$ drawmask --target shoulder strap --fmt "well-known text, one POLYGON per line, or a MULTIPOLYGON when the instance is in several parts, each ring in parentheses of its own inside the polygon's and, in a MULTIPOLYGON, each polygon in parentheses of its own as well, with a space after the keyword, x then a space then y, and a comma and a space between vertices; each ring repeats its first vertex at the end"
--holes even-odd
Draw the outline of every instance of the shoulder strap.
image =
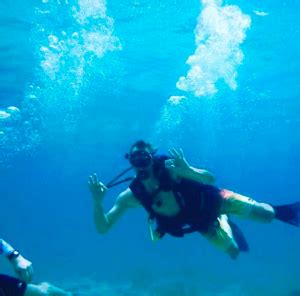
MULTIPOLYGON (((152 208, 152 200, 153 196, 149 194, 146 190, 145 186, 143 185, 141 181, 136 178, 135 177, 129 186, 129 187, 133 194, 135 198, 137 198, 142 205, 145 209, 151 216, 155 216, 155 213, 152 208)), ((160 191, 158 191, 154 193, 156 194, 160 191)))

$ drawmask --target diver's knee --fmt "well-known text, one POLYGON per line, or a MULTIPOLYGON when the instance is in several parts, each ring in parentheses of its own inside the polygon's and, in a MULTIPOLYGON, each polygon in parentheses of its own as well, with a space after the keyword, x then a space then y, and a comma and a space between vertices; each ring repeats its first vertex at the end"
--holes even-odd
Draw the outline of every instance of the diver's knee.
POLYGON ((41 290, 41 295, 46 296, 54 296, 56 291, 55 290, 54 286, 51 286, 53 285, 47 282, 43 282, 39 285, 41 290))
POLYGON ((50 284, 47 282, 43 282, 38 285, 39 291, 39 295, 44 296, 52 295, 51 294, 51 284, 50 284))
POLYGON ((275 216, 275 212, 273 207, 271 205, 264 203, 255 203, 249 215, 251 219, 259 221, 259 222, 268 223, 272 222, 275 216))
POLYGON ((72 296, 72 293, 67 292, 59 288, 58 288, 47 282, 42 282, 42 283, 34 285, 30 284, 28 285, 24 296, 72 296))
POLYGON ((43 293, 45 293, 41 295, 45 296, 72 296, 72 293, 68 292, 65 291, 47 282, 44 282, 40 284, 43 288, 43 293))
POLYGON ((49 284, 45 282, 37 284, 28 284, 26 289, 25 292, 24 296, 45 296, 52 295, 48 293, 49 291, 49 284))

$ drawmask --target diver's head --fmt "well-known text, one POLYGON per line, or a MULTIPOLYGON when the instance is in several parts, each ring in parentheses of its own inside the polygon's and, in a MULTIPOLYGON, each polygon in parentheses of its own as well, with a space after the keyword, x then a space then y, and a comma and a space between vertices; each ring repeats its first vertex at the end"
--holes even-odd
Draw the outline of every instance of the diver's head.
POLYGON ((155 154, 156 150, 148 143, 144 141, 140 140, 140 141, 135 142, 131 147, 129 151, 125 156, 129 161, 132 166, 137 172, 137 176, 142 179, 146 179, 150 177, 150 174, 153 162, 153 155, 155 154))

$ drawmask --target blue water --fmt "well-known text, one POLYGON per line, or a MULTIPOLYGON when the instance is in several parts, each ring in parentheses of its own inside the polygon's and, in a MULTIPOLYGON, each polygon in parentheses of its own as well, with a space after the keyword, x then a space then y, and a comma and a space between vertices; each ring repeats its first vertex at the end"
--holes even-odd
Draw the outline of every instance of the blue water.
MULTIPOLYGON (((88 175, 96 171, 100 179, 107 182, 127 166, 124 156, 133 141, 145 139, 153 142, 162 154, 171 146, 183 148, 187 159, 194 166, 207 168, 215 174, 218 185, 269 203, 288 203, 299 199, 300 136, 300 22, 299 18, 300 0, 284 1, 205 0, 199 1, 117 0, 0 1, 0 132, 1 236, 23 252, 34 264, 36 282, 47 280, 63 287, 94 295, 287 295, 299 290, 300 238, 299 229, 277 222, 267 225, 236 219, 248 238, 251 251, 234 262, 195 233, 182 239, 166 237, 156 245, 150 242, 144 210, 131 210, 109 234, 102 236, 96 233, 93 223, 91 198, 87 186, 88 175)), ((105 209, 109 208, 117 194, 125 188, 126 184, 110 190, 105 199, 105 209)), ((0 271, 12 274, 11 267, 1 258, 0 271)))

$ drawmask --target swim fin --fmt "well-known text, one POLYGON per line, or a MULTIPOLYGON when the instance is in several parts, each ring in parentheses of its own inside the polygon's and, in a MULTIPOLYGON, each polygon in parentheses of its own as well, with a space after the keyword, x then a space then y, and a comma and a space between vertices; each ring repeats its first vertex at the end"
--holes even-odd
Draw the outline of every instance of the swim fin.
POLYGON ((296 202, 296 203, 278 206, 273 206, 273 207, 275 211, 275 218, 289 224, 300 227, 300 202, 296 202))
POLYGON ((249 246, 247 241, 242 231, 241 230, 232 220, 228 219, 228 222, 231 228, 233 235, 234 239, 238 246, 240 251, 247 252, 249 251, 249 246))

